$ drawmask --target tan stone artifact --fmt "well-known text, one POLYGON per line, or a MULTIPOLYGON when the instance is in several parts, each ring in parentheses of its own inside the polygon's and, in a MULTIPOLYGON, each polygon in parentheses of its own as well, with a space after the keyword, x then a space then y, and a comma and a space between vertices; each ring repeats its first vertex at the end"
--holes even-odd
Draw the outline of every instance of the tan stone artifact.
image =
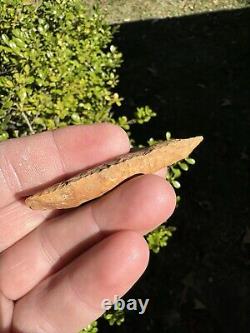
POLYGON ((139 149, 138 151, 128 153, 106 162, 102 164, 86 170, 71 178, 51 186, 27 198, 25 202, 30 208, 43 210, 46 209, 62 209, 76 207, 86 202, 96 198, 111 190, 125 180, 137 174, 146 174, 153 173, 163 168, 171 165, 187 157, 199 143, 204 139, 201 135, 193 138, 183 139, 177 139, 161 142, 146 148, 139 149))

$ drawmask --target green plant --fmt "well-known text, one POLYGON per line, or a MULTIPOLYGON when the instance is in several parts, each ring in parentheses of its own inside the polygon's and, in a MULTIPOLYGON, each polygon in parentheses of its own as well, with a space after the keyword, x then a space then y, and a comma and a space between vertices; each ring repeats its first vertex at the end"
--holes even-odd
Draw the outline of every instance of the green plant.
POLYGON ((154 252, 154 253, 158 253, 160 251, 161 247, 163 247, 167 246, 168 241, 171 236, 172 238, 173 233, 176 229, 176 228, 172 226, 167 227, 164 225, 162 225, 150 233, 149 234, 147 237, 147 241, 149 245, 150 250, 154 252))
POLYGON ((93 323, 89 325, 84 329, 79 332, 80 333, 96 333, 98 332, 97 321, 94 321, 93 323))
POLYGON ((116 68, 120 65, 121 55, 114 46, 108 46, 112 38, 112 32, 110 27, 104 24, 97 13, 88 18, 80 1, 71 1, 43 1, 41 5, 37 7, 23 5, 23 1, 1 1, 1 21, 0 25, 1 37, 0 51, 1 57, 1 72, 5 74, 0 77, 0 92, 1 96, 0 113, 1 118, 8 119, 8 130, 5 125, 3 129, 8 136, 19 136, 73 124, 110 121, 110 108, 114 103, 119 104, 120 100, 118 94, 110 91, 117 84, 116 68))
MULTIPOLYGON (((120 66, 122 61, 122 55, 112 43, 112 39, 114 31, 104 20, 100 13, 95 9, 91 15, 86 13, 82 0, 45 0, 41 1, 31 0, 0 0, 0 141, 74 124, 87 124, 99 122, 107 122, 116 123, 125 129, 130 136, 130 127, 135 124, 142 124, 148 121, 157 114, 148 106, 138 107, 130 119, 125 115, 120 115, 115 121, 111 108, 115 105, 120 106, 122 99, 114 89, 118 82, 117 70, 120 66)), ((147 236, 148 243, 152 251, 158 252, 162 246, 166 246, 168 239, 172 235, 173 227, 162 226, 147 236)), ((178 189, 177 181, 182 170, 187 170, 188 164, 192 164, 194 160, 187 160, 169 168, 168 180, 178 189)), ((121 324, 124 320, 124 312, 107 312, 104 317, 111 324, 121 324)), ((97 321, 82 331, 91 333, 98 332, 97 321)), ((157 141, 149 139, 149 145, 157 141)), ((166 138, 170 140, 170 135, 167 131, 166 138)), ((135 141, 130 137, 131 144, 135 141)))
POLYGON ((111 326, 116 325, 120 326, 125 320, 125 314, 124 310, 119 310, 121 309, 116 310, 112 309, 107 311, 106 312, 103 317, 108 321, 111 326))
MULTIPOLYGON (((97 122, 115 122, 110 108, 115 104, 120 106, 122 98, 112 89, 117 85, 118 79, 116 71, 121 63, 121 55, 111 43, 113 34, 112 28, 106 24, 99 13, 95 12, 90 16, 86 14, 85 9, 81 1, 77 0, 50 1, 46 0, 33 6, 25 4, 19 0, 1 0, 0 27, 0 100, 0 140, 4 140, 10 137, 17 137, 73 124, 87 124, 97 122)), ((155 114, 148 108, 135 111, 135 117, 129 120, 124 116, 120 116, 116 122, 128 131, 130 124, 137 123, 142 123, 149 120, 155 114)))
MULTIPOLYGON (((113 91, 118 81, 117 70, 122 62, 121 55, 111 43, 113 35, 113 29, 104 22, 103 18, 97 10, 90 16, 86 14, 85 7, 81 0, 57 1, 45 0, 34 5, 25 5, 21 0, 1 0, 0 27, 0 117, 1 122, 0 131, 0 140, 5 140, 10 137, 17 137, 74 124, 88 124, 96 122, 115 122, 111 110, 114 104, 121 106, 121 99, 117 92, 113 91)), ((156 115, 149 107, 136 109, 133 120, 121 115, 116 122, 127 131, 132 124, 146 122, 156 115)))
MULTIPOLYGON (((188 171, 189 169, 189 165, 193 165, 195 164, 195 160, 192 158, 188 157, 182 161, 180 161, 173 165, 168 168, 168 173, 167 171, 166 179, 172 184, 175 189, 179 189, 181 186, 180 182, 176 179, 179 179, 182 173, 182 171, 188 171)), ((166 132, 166 140, 170 140, 171 138, 171 134, 170 132, 166 132)), ((177 201, 179 201, 181 197, 177 197, 177 201)))

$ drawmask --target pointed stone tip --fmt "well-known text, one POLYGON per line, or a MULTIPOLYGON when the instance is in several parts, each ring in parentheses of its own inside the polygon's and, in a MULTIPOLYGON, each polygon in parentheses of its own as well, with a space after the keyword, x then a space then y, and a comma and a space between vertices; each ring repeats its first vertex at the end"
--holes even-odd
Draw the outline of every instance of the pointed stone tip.
POLYGON ((193 150, 203 141, 204 137, 202 136, 194 136, 196 137, 192 137, 186 140, 190 141, 189 142, 192 149, 193 150))
POLYGON ((204 140, 204 137, 202 136, 197 136, 197 137, 200 141, 200 142, 204 140))
POLYGON ((193 140, 197 145, 198 146, 204 139, 204 137, 202 136, 197 136, 192 138, 193 140))
MULTIPOLYGON (((203 140, 204 139, 203 136, 194 136, 196 137, 192 137, 184 139, 180 139, 180 142, 184 150, 182 151, 188 156, 203 140), (184 148, 185 147, 187 148, 184 148)), ((186 156, 182 157, 185 158, 186 156)))

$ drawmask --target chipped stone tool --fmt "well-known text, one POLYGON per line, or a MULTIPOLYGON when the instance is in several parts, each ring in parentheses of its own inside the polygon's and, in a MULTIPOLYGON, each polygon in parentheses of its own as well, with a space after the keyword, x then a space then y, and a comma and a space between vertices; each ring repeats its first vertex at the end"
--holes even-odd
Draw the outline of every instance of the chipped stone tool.
POLYGON ((153 173, 163 168, 171 165, 187 157, 199 143, 203 140, 203 136, 199 136, 186 139, 175 139, 158 143, 149 147, 143 148, 136 151, 121 155, 116 158, 94 167, 86 170, 71 178, 51 186, 27 198, 24 202, 32 209, 42 210, 49 209, 62 209, 76 207, 83 203, 99 197, 112 189, 128 178, 137 174, 146 174, 153 173))

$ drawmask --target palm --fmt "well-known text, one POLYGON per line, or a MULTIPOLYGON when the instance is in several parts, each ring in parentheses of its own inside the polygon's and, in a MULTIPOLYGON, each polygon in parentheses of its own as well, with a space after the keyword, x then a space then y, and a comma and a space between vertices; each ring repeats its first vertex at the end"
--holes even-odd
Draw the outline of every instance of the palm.
POLYGON ((50 184, 64 177, 128 151, 129 143, 125 133, 115 126, 104 124, 71 127, 16 140, 10 140, 0 144, 0 186, 1 190, 0 219, 0 331, 4 333, 35 333, 77 332, 102 314, 101 301, 105 298, 113 299, 113 295, 122 295, 133 285, 143 272, 148 262, 148 249, 142 235, 166 220, 172 212, 175 204, 175 197, 172 188, 160 177, 154 175, 142 176, 131 179, 104 196, 73 210, 64 211, 33 211, 24 205, 23 198, 35 190, 50 184))

